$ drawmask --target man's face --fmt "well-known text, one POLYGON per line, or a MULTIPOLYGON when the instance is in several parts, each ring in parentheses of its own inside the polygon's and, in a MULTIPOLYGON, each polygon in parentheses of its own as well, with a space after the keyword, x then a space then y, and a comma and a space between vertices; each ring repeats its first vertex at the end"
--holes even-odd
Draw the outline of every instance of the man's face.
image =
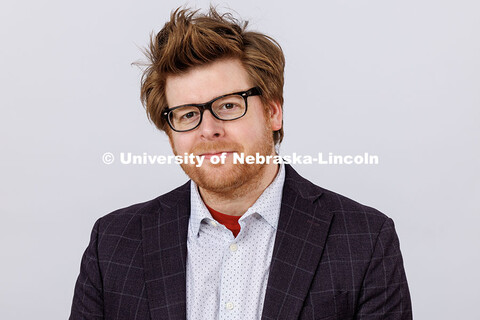
MULTIPOLYGON (((170 130, 168 133, 174 153, 182 156, 186 153, 206 157, 201 167, 182 163, 182 167, 189 177, 197 183, 200 187, 211 191, 223 193, 234 190, 245 184, 260 178, 265 169, 265 165, 249 164, 233 164, 233 153, 243 153, 247 155, 254 155, 258 152, 263 155, 274 155, 274 146, 272 132, 281 128, 282 114, 281 106, 276 103, 270 103, 266 112, 259 96, 250 96, 248 100, 248 109, 246 114, 240 119, 229 121, 217 120, 208 110, 204 112, 202 122, 196 129, 186 132, 175 132, 170 130), (214 165, 210 163, 209 157, 215 154, 219 155, 223 152, 227 152, 225 164, 214 165)), ((172 107, 185 104, 204 103, 222 95, 248 90, 254 86, 239 59, 223 59, 204 66, 196 67, 183 74, 166 77, 166 94, 168 105, 172 107)))

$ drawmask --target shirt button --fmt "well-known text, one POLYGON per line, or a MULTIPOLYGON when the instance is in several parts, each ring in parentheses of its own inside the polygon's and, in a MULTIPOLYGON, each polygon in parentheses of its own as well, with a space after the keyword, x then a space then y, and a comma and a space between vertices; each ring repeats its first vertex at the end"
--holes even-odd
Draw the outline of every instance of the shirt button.
POLYGON ((232 243, 229 248, 230 248, 230 251, 234 252, 238 249, 238 245, 234 243, 232 243))
POLYGON ((226 309, 231 310, 234 308, 234 304, 231 302, 227 302, 226 305, 226 309))

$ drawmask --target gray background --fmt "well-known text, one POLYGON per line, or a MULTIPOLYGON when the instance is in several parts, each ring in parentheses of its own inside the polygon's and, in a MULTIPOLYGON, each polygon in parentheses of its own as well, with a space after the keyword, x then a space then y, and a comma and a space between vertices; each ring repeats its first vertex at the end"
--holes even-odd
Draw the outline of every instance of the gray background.
MULTIPOLYGON (((479 215, 480 25, 478 1, 403 0, 399 1, 245 1, 216 2, 235 9, 242 17, 251 21, 250 27, 273 36, 283 47, 287 60, 285 94, 285 138, 280 154, 315 155, 319 152, 345 154, 370 153, 380 156, 380 164, 375 166, 296 165, 296 170, 317 184, 379 209, 394 219, 401 242, 416 319, 478 319, 480 250, 479 215)), ((143 59, 140 48, 147 44, 149 33, 160 30, 172 9, 184 3, 176 1, 2 1, 0 8, 0 65, 1 213, 0 319, 65 319, 68 315, 81 257, 96 219, 118 208, 153 198, 185 182, 187 177, 174 165, 127 166, 116 163, 109 165, 102 164, 102 154, 127 152, 171 155, 167 138, 150 124, 139 101, 140 70, 129 63, 143 59)), ((206 8, 207 0, 190 4, 206 8)))

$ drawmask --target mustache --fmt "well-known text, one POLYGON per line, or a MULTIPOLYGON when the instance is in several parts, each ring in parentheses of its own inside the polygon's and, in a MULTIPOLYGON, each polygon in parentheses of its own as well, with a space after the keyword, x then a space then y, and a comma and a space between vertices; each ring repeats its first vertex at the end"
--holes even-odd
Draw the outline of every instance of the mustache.
POLYGON ((237 143, 231 142, 204 142, 195 146, 191 151, 192 154, 198 155, 206 153, 214 152, 227 151, 234 151, 239 152, 239 153, 243 151, 243 149, 242 145, 237 143))

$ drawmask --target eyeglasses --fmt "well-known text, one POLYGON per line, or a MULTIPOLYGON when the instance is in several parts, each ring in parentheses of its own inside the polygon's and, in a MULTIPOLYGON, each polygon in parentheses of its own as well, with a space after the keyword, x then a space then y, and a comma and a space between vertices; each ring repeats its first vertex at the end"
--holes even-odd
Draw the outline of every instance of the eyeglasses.
POLYGON ((203 114, 205 110, 209 110, 214 117, 219 120, 228 121, 239 119, 245 115, 247 111, 247 97, 252 96, 261 95, 261 91, 258 87, 254 87, 246 91, 238 92, 220 96, 206 103, 200 104, 188 104, 166 109, 161 115, 166 118, 169 125, 174 131, 183 132, 193 130, 199 126, 203 118, 203 114))

